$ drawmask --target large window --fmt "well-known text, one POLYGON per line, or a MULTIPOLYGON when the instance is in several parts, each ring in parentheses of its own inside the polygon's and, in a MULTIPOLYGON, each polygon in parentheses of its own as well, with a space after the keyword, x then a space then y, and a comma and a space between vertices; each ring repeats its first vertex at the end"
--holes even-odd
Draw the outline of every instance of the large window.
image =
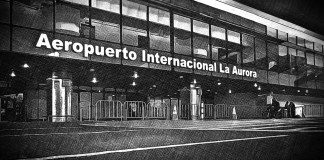
POLYGON ((1 12, 0 17, 0 22, 7 23, 11 22, 10 21, 10 2, 8 1, 0 1, 0 8, 1 12))
POLYGON ((287 41, 287 33, 282 31, 278 30, 278 39, 285 41, 287 41))
POLYGON ((266 42, 263 40, 257 39, 256 37, 255 42, 255 48, 256 66, 257 68, 264 69, 264 70, 267 69, 268 64, 267 66, 266 50, 266 42))
POLYGON ((207 23, 199 22, 200 21, 193 20, 193 46, 194 56, 199 57, 206 58, 210 58, 209 43, 209 26, 207 23))
MULTIPOLYGON (((51 0, 35 0, 31 1, 21 0, 15 0, 13 3, 13 15, 12 20, 14 25, 25 26, 23 27, 28 27, 45 30, 53 30, 53 1, 51 0)), ((69 12, 68 10, 65 12, 69 12)), ((2 11, 1 14, 3 14, 2 11)))
POLYGON ((122 33, 123 43, 125 44, 147 48, 148 41, 147 34, 147 22, 146 24, 147 16, 147 6, 129 1, 125 0, 123 0, 122 6, 123 22, 123 29, 122 33))
POLYGON ((323 49, 321 44, 317 43, 315 43, 314 47, 314 51, 315 50, 319 52, 322 52, 323 49))
POLYGON ((287 53, 287 47, 285 46, 279 45, 278 49, 279 51, 279 67, 278 72, 283 72, 289 69, 290 68, 289 61, 288 62, 289 58, 287 53))
POLYGON ((116 42, 120 42, 120 9, 119 0, 97 0, 92 3, 93 10, 92 15, 92 26, 94 27, 94 31, 95 33, 93 38, 106 41, 116 42))
MULTIPOLYGON (((84 37, 89 37, 92 30, 90 29, 89 12, 89 7, 84 5, 85 4, 78 5, 63 1, 59 1, 56 3, 55 12, 55 26, 56 32, 74 35, 84 37)), ((84 1, 79 1, 82 2, 84 1)))
POLYGON ((231 42, 235 43, 240 44, 240 33, 235 32, 230 30, 227 30, 227 37, 229 42, 231 42))
POLYGON ((176 53, 188 55, 191 55, 191 23, 190 19, 179 15, 174 14, 174 52, 176 53))
POLYGON ((297 42, 296 37, 296 36, 291 34, 288 34, 288 41, 294 44, 296 44, 296 40, 297 42))
POLYGON ((316 54, 315 57, 315 66, 317 66, 323 68, 323 56, 321 55, 316 54))
POLYGON ((312 53, 308 53, 310 52, 306 53, 307 65, 314 65, 314 54, 312 53))
POLYGON ((274 71, 278 70, 278 45, 272 43, 268 43, 267 47, 268 53, 268 69, 270 70, 274 70, 274 71))
POLYGON ((164 51, 170 51, 170 13, 166 11, 150 7, 149 10, 149 17, 150 25, 149 23, 150 44, 150 48, 164 51))
POLYGON ((297 37, 297 45, 304 47, 305 45, 305 40, 303 38, 297 37))
POLYGON ((313 50, 314 48, 314 43, 310 41, 306 40, 305 39, 305 44, 306 48, 308 48, 313 50))
POLYGON ((222 62, 225 62, 226 60, 226 38, 225 29, 223 28, 218 27, 211 25, 211 35, 212 43, 212 59, 214 60, 218 60, 222 62))
POLYGON ((277 30, 273 28, 269 27, 267 27, 267 35, 271 37, 277 38, 277 30))
POLYGON ((243 53, 242 51, 243 62, 244 66, 253 67, 254 67, 254 37, 243 34, 242 33, 242 37, 243 53))

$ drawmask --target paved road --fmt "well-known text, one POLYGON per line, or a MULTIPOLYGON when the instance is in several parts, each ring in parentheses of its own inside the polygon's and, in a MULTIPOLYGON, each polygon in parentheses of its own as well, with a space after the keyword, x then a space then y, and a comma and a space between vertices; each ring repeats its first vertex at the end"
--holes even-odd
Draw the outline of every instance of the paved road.
POLYGON ((163 120, 129 121, 125 122, 113 121, 108 122, 56 123, 40 122, 32 123, 0 123, 0 159, 112 159, 169 159, 250 159, 322 159, 324 146, 324 136, 322 136, 324 131, 324 119, 267 119, 265 120, 223 120, 201 121, 167 121, 163 120))

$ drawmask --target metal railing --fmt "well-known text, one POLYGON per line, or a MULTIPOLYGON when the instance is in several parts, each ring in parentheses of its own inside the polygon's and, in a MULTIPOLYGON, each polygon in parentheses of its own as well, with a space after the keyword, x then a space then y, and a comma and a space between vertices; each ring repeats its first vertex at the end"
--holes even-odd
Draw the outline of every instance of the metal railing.
POLYGON ((306 118, 307 117, 324 117, 324 105, 307 105, 303 106, 303 111, 302 111, 306 118))
POLYGON ((167 111, 168 105, 165 103, 155 102, 151 102, 149 103, 148 103, 146 107, 143 109, 145 109, 144 112, 145 118, 149 118, 150 119, 154 118, 159 119, 166 119, 167 117, 167 111))
POLYGON ((123 115, 123 104, 119 101, 101 100, 100 100, 96 102, 95 107, 95 119, 96 121, 99 119, 121 119, 122 121, 123 115))

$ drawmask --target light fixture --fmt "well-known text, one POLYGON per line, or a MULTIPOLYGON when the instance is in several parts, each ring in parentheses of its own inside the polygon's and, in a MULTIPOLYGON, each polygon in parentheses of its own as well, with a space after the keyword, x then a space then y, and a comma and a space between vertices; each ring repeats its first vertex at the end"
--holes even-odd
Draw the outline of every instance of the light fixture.
POLYGON ((305 92, 308 93, 308 90, 306 88, 305 92))
POLYGON ((221 82, 218 82, 217 85, 221 85, 221 82))
POLYGON ((135 81, 133 81, 132 86, 135 86, 136 85, 135 81))
POLYGON ((195 85, 197 83, 196 79, 194 79, 193 82, 195 85))
POLYGON ((300 90, 298 88, 297 92, 300 93, 300 90))
POLYGON ((14 71, 12 71, 10 75, 11 77, 15 77, 16 75, 14 71))
POLYGON ((209 88, 207 91, 210 92, 209 88))
POLYGON ((258 90, 261 90, 261 86, 260 87, 259 85, 258 90))
POLYGON ((91 67, 90 72, 94 72, 96 70, 92 68, 91 67))
POLYGON ((184 78, 182 77, 184 76, 179 76, 180 79, 184 78))
POLYGON ((30 67, 26 62, 23 66, 23 68, 29 68, 30 67))
POLYGON ((93 77, 92 81, 90 82, 94 83, 97 83, 98 81, 96 77, 93 77))
POLYGON ((134 71, 134 75, 133 76, 135 79, 139 77, 136 71, 134 71))
POLYGON ((153 85, 154 89, 156 86, 157 85, 153 85))
POLYGON ((257 87, 258 86, 257 83, 254 83, 254 87, 257 87))
POLYGON ((229 89, 229 93, 232 93, 231 89, 229 89))

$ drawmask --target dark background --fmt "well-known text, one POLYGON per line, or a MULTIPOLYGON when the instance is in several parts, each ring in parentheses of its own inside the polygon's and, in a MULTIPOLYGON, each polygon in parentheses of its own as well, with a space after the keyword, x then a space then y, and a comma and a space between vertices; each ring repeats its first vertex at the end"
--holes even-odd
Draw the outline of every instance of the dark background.
POLYGON ((298 25, 309 30, 319 34, 324 35, 324 6, 319 1, 311 0, 233 0, 237 2, 251 7, 269 14, 279 18, 298 25))

